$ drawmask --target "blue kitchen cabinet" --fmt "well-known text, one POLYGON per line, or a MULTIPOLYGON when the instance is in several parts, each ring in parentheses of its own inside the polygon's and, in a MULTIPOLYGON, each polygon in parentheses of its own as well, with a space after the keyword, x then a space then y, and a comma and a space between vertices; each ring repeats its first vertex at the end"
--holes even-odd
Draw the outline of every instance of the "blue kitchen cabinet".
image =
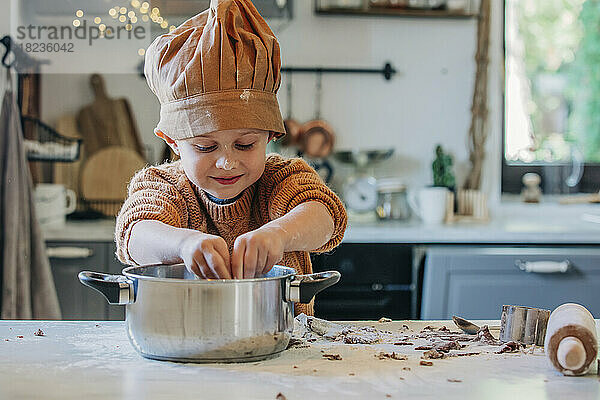
POLYGON ((54 281, 62 313, 62 319, 67 320, 125 320, 125 306, 109 305, 106 299, 98 292, 80 283, 78 276, 79 272, 85 270, 115 274, 120 274, 124 266, 116 259, 114 242, 104 241, 47 241, 47 247, 54 281))
POLYGON ((543 247, 481 246, 432 246, 428 248, 425 265, 422 298, 421 319, 450 319, 454 314, 469 319, 499 319, 501 315, 502 304, 510 304, 544 308, 551 310, 564 302, 575 302, 585 305, 596 317, 600 317, 600 247, 543 247))
POLYGON ((78 275, 80 271, 87 270, 100 272, 106 271, 107 261, 106 242, 68 242, 59 241, 47 243, 48 253, 54 281, 62 314, 63 320, 107 320, 107 301, 100 293, 85 286, 79 282, 78 275))
MULTIPOLYGON (((116 257, 116 246, 114 242, 109 242, 111 243, 107 243, 108 252, 107 256, 108 262, 108 270, 110 274, 114 274, 119 275, 123 269, 128 266, 122 264, 116 257)), ((107 302, 107 319, 112 320, 125 320, 125 305, 109 305, 107 302)))

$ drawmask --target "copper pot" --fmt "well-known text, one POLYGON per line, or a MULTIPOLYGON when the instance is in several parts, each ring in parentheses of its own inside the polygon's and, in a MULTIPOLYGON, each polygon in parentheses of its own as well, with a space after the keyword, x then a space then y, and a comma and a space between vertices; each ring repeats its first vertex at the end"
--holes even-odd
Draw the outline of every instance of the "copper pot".
POLYGON ((319 71, 317 75, 316 88, 316 110, 314 119, 302 125, 298 143, 301 152, 312 158, 325 158, 331 154, 335 140, 335 135, 332 127, 325 121, 320 119, 320 112, 322 85, 321 86, 322 72, 319 71))
POLYGON ((282 146, 292 146, 297 145, 299 138, 301 134, 301 125, 299 122, 292 118, 292 76, 290 71, 289 78, 287 83, 288 109, 287 116, 284 121, 284 125, 286 133, 286 135, 282 138, 281 143, 282 146))
POLYGON ((326 158, 331 154, 334 145, 335 137, 332 127, 328 123, 323 120, 312 120, 302 125, 302 129, 299 141, 299 146, 302 153, 313 158, 326 158))
POLYGON ((292 146, 297 144, 301 135, 302 126, 299 122, 292 118, 285 118, 284 123, 286 134, 282 139, 281 144, 284 146, 292 146))

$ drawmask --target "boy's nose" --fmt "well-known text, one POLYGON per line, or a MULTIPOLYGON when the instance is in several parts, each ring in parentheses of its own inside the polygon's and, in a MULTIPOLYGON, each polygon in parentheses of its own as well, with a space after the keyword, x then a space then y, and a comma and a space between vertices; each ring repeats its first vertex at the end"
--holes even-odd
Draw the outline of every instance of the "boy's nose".
POLYGON ((216 167, 220 169, 226 170, 228 171, 237 168, 238 164, 237 160, 235 160, 232 158, 228 156, 224 155, 224 156, 219 157, 216 162, 216 167))

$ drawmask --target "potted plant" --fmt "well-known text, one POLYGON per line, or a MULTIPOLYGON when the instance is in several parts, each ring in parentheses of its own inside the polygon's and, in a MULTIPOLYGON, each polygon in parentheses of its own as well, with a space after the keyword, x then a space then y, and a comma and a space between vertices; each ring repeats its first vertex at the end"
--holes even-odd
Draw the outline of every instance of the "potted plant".
POLYGON ((433 178, 433 187, 445 187, 454 192, 455 190, 455 177, 452 168, 453 161, 451 156, 449 154, 445 154, 441 145, 437 145, 435 151, 436 157, 432 164, 433 178))

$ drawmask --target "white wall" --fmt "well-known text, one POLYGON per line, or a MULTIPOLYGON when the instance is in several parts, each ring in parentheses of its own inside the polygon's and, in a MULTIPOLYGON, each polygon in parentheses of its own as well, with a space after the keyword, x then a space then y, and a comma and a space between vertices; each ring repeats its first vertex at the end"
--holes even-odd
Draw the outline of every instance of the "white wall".
MULTIPOLYGON (((467 134, 470 122, 470 110, 475 67, 474 58, 477 24, 476 19, 422 19, 383 17, 326 17, 313 15, 311 0, 295 0, 294 21, 284 27, 272 22, 281 45, 283 66, 329 66, 382 67, 387 60, 400 72, 389 82, 378 75, 324 75, 321 116, 332 124, 337 134, 337 149, 364 148, 396 148, 396 158, 378 169, 379 176, 400 176, 413 186, 431 184, 430 166, 436 144, 440 143, 454 155, 457 175, 460 183, 468 170, 467 134)), ((488 155, 484 172, 484 189, 496 198, 499 188, 499 168, 501 121, 500 73, 501 69, 501 1, 493 3, 493 35, 490 71, 490 119, 491 133, 488 143, 488 155)), ((143 80, 134 74, 128 75, 105 75, 108 93, 114 97, 125 96, 131 101, 144 141, 154 148, 154 156, 158 157, 162 143, 152 135, 160 107, 143 80)), ((87 75, 46 75, 43 80, 42 118, 52 123, 63 113, 74 113, 82 106, 93 101, 87 75)), ((310 74, 294 74, 293 79, 294 117, 301 121, 314 117, 315 76, 310 74)), ((285 73, 279 95, 282 114, 287 114, 286 77, 285 73)))

